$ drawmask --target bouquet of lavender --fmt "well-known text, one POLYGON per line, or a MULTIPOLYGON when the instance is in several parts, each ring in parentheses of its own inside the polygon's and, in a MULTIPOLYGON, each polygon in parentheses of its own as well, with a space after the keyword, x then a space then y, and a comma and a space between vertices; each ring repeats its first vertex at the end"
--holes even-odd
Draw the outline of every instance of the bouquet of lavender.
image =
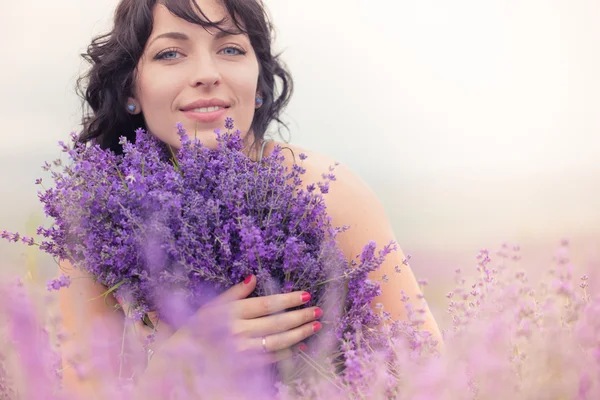
MULTIPOLYGON (((372 311, 368 304, 380 293, 379 283, 367 279, 368 274, 379 267, 387 254, 396 248, 391 242, 376 254, 376 243, 368 243, 356 261, 347 262, 336 246, 336 235, 347 227, 331 227, 323 198, 335 178, 333 165, 323 176, 323 181, 302 186, 303 163, 293 165, 291 170, 284 166, 281 146, 257 164, 242 153, 242 140, 239 131, 233 131, 233 120, 227 119, 225 132, 216 129, 218 149, 205 148, 197 139, 190 139, 181 125, 177 126, 182 145, 177 152, 141 129, 137 130, 135 145, 122 138, 123 154, 117 155, 96 145, 88 146, 78 143, 74 134, 72 147, 60 143, 62 150, 69 155, 70 161, 66 166, 59 159, 43 168, 51 173, 56 186, 42 191, 39 196, 46 213, 56 221, 51 227, 39 227, 38 234, 48 239, 39 243, 40 249, 58 258, 70 260, 74 266, 90 272, 115 295, 133 306, 133 318, 139 318, 149 311, 157 311, 160 318, 174 325, 180 322, 169 320, 170 314, 161 309, 165 297, 176 293, 184 297, 191 312, 250 274, 257 275, 256 296, 299 290, 309 291, 312 295, 309 305, 323 308, 328 317, 323 332, 334 330, 333 340, 342 343, 352 355, 358 347, 370 350, 369 337, 377 334, 376 326, 382 322, 382 315, 372 311)), ((34 239, 3 231, 2 238, 37 245, 34 239)), ((49 290, 69 285, 68 277, 63 276, 48 283, 49 290)), ((307 156, 299 154, 301 162, 307 156)))
MULTIPOLYGON (((62 148, 73 158, 73 165, 64 168, 63 174, 53 174, 58 187, 48 190, 40 196, 47 214, 55 219, 56 225, 50 229, 40 229, 39 233, 52 240, 41 247, 54 255, 72 260, 75 265, 92 273, 101 282, 132 303, 138 312, 160 309, 157 293, 184 291, 190 303, 197 307, 214 294, 208 287, 217 292, 228 288, 250 274, 256 274, 259 285, 255 295, 270 294, 277 291, 314 290, 317 299, 323 292, 325 285, 313 286, 330 278, 328 274, 341 275, 343 266, 329 255, 326 267, 324 255, 330 240, 335 238, 336 231, 328 225, 323 201, 312 186, 305 191, 294 191, 300 183, 301 166, 296 165, 290 173, 283 171, 281 149, 277 149, 259 165, 242 154, 239 132, 222 134, 218 131, 219 148, 211 150, 188 138, 183 128, 178 126, 183 148, 176 154, 143 130, 138 130, 136 144, 126 143, 123 138, 124 156, 117 156, 96 146, 88 148, 75 144, 74 149, 62 148)), ((327 192, 327 181, 319 185, 321 193, 327 192)))

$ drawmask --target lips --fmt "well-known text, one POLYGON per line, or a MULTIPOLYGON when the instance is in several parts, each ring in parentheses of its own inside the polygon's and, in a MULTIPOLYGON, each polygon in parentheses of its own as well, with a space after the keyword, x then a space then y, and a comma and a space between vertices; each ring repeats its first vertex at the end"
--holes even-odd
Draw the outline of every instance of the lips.
POLYGON ((185 112, 190 111, 197 109, 207 108, 212 107, 220 107, 225 109, 229 108, 232 104, 220 99, 215 98, 211 99, 200 99, 188 104, 180 109, 185 112))
POLYGON ((187 111, 183 111, 184 115, 188 118, 202 123, 212 123, 223 120, 229 108, 219 108, 214 111, 207 111, 209 112, 204 111, 200 112, 193 109, 187 111))
POLYGON ((210 99, 200 99, 188 104, 181 108, 181 111, 185 114, 187 118, 203 123, 213 123, 218 121, 224 119, 227 110, 231 107, 230 103, 224 100, 216 98, 210 99))

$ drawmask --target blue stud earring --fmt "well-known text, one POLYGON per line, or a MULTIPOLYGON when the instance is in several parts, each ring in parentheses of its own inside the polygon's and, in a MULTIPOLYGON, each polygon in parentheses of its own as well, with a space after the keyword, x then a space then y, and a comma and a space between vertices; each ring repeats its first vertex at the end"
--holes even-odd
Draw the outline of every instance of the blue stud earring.
POLYGON ((263 99, 261 97, 257 97, 256 100, 256 105, 258 106, 262 106, 263 102, 263 99))
POLYGON ((128 104, 127 107, 128 111, 132 112, 131 113, 135 112, 136 108, 136 105, 134 104, 128 104))

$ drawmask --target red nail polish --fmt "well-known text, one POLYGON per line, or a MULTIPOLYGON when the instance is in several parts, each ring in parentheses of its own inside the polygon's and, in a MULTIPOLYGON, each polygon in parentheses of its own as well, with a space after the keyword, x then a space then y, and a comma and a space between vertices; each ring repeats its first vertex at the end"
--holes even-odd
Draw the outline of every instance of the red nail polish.
POLYGON ((299 348, 300 350, 305 352, 307 349, 307 345, 303 343, 300 343, 299 348))
POLYGON ((322 309, 318 308, 317 307, 314 311, 315 318, 317 318, 321 317, 323 313, 322 309))
POLYGON ((252 275, 248 276, 246 279, 245 277, 244 284, 249 284, 252 278, 252 275))
POLYGON ((306 292, 305 291, 302 295, 302 302, 304 303, 308 302, 311 298, 311 297, 310 293, 306 292))
POLYGON ((315 322, 313 325, 313 332, 315 333, 319 331, 322 328, 322 324, 319 322, 315 322))

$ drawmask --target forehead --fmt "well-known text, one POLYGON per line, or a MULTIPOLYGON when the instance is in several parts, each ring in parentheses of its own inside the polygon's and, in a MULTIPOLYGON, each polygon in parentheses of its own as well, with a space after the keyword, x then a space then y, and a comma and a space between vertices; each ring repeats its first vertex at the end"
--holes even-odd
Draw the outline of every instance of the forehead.
POLYGON ((227 27, 233 25, 230 17, 225 8, 221 3, 215 0, 193 0, 189 2, 184 1, 168 1, 157 3, 153 11, 153 25, 167 25, 191 23, 189 20, 199 20, 214 22, 224 19, 228 20, 227 27))

